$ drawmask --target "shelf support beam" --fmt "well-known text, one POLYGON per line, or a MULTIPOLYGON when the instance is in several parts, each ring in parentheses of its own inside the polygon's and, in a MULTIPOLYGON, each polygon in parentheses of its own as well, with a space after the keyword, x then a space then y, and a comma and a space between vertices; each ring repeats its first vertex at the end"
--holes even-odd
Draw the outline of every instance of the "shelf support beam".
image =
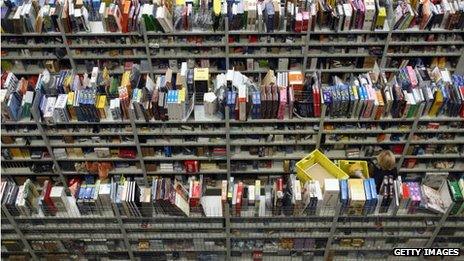
POLYGON ((120 231, 123 237, 123 240, 126 248, 129 255, 130 260, 135 260, 135 259, 131 245, 129 239, 128 235, 124 226, 118 206, 112 204, 115 215, 117 219, 118 224, 120 228, 120 231))
POLYGON ((67 185, 67 181, 63 174, 60 166, 54 155, 53 149, 50 143, 49 136, 43 127, 41 122, 41 118, 39 114, 39 105, 41 98, 44 95, 41 88, 35 90, 35 96, 31 110, 32 117, 37 126, 37 128, 47 149, 50 156, 53 162, 53 172, 59 175, 60 180, 68 195, 71 193, 67 185))
POLYGON ((76 72, 77 72, 77 68, 75 62, 73 58, 73 55, 71 51, 70 46, 68 43, 65 31, 63 26, 61 22, 58 22, 59 32, 60 30, 60 35, 63 41, 64 45, 66 49, 67 55, 71 65, 72 69, 76 72))
POLYGON ((154 71, 152 63, 151 55, 150 50, 150 45, 148 39, 146 27, 144 20, 145 19, 141 19, 140 25, 142 32, 144 41, 147 60, 149 68, 149 75, 154 81, 154 71))
MULTIPOLYGON (((231 178, 231 160, 230 139, 230 119, 229 108, 227 105, 225 108, 225 122, 226 134, 226 138, 227 166, 227 181, 230 182, 231 178)), ((226 260, 230 260, 231 258, 231 243, 230 214, 229 203, 225 204, 225 213, 226 245, 226 249, 227 251, 226 256, 226 260)))
POLYGON ((136 145, 137 151, 137 157, 139 161, 143 176, 144 182, 146 187, 149 187, 148 176, 147 178, 147 173, 142 152, 140 142, 138 135, 137 124, 136 126, 135 119, 135 114, 131 103, 131 107, 129 110, 129 115, 132 131, 133 131, 134 141, 136 145))
POLYGON ((435 240, 441 229, 444 225, 446 221, 450 214, 451 210, 452 210, 455 203, 453 201, 449 207, 448 207, 447 211, 443 214, 433 233, 426 245, 425 247, 428 248, 430 248, 435 240))
POLYGON ((317 134, 316 143, 316 149, 320 149, 321 148, 321 144, 324 127, 324 122, 326 110, 326 106, 325 104, 321 104, 321 114, 319 122, 319 129, 317 134))
POLYGON ((398 162, 397 168, 398 170, 402 167, 405 157, 410 146, 410 144, 413 139, 413 137, 417 130, 418 124, 424 109, 425 109, 425 104, 423 103, 421 103, 413 122, 411 129, 408 135, 408 138, 405 145, 400 159, 398 162))
POLYGON ((335 212, 333 217, 329 236, 327 240, 326 246, 324 252, 324 259, 322 260, 329 260, 329 256, 332 245, 332 244, 337 227, 337 224, 340 213, 341 207, 341 205, 339 201, 337 205, 335 208, 335 212))
POLYGON ((230 68, 229 49, 229 23, 227 15, 224 20, 225 22, 224 26, 225 38, 225 51, 226 73, 230 68))

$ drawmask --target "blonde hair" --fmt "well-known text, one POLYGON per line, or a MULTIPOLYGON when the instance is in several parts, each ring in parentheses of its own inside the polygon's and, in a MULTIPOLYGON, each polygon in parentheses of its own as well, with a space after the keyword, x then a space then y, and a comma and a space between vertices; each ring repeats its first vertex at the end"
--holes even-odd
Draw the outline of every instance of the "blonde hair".
POLYGON ((395 167, 396 163, 395 156, 392 151, 388 150, 383 150, 377 157, 377 159, 379 166, 382 170, 391 170, 395 167))

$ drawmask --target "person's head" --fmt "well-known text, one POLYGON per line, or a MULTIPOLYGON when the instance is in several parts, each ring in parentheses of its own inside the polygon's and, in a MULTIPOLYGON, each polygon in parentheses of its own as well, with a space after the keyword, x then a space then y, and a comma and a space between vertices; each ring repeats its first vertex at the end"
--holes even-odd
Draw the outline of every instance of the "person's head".
POLYGON ((396 167, 394 166, 396 165, 395 156, 392 151, 388 150, 383 150, 377 157, 377 159, 379 166, 382 170, 391 170, 396 167))

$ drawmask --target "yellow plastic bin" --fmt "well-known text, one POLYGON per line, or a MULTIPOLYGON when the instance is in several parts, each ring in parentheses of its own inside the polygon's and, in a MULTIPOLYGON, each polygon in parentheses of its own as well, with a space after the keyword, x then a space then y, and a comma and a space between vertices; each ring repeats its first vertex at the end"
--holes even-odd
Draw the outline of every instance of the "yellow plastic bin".
POLYGON ((350 177, 319 150, 315 150, 307 156, 296 163, 297 175, 299 179, 303 184, 310 180, 318 180, 322 187, 323 186, 325 178, 348 179, 350 177), (330 176, 322 174, 323 175, 314 175, 317 173, 310 173, 317 170, 314 169, 316 163, 318 163, 330 176))
POLYGON ((358 163, 360 164, 362 168, 362 172, 363 176, 365 179, 369 178, 369 172, 368 165, 367 161, 346 160, 339 160, 338 164, 339 168, 343 171, 349 176, 349 167, 353 164, 358 163))

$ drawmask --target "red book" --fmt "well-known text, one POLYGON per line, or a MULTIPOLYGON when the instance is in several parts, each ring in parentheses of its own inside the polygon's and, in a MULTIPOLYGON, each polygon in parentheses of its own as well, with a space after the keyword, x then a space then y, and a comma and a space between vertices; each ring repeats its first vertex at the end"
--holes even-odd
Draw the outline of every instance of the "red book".
POLYGON ((313 101, 314 117, 320 117, 321 113, 321 104, 320 91, 318 87, 314 87, 313 90, 313 101))
POLYGON ((248 37, 249 43, 254 43, 258 42, 258 36, 256 35, 251 35, 248 37))
POLYGON ((48 179, 44 183, 44 188, 43 186, 44 194, 43 201, 45 204, 49 214, 54 216, 55 215, 57 211, 56 207, 54 203, 51 199, 50 197, 50 193, 52 188, 51 183, 48 179))
POLYGON ((75 198, 79 198, 78 197, 80 186, 82 182, 80 178, 72 178, 72 179, 68 181, 68 186, 72 196, 74 196, 75 198))
POLYGON ((406 168, 414 168, 415 164, 416 166, 417 159, 409 158, 411 159, 407 159, 406 164, 406 168))
POLYGON ((302 12, 303 20, 302 32, 303 30, 304 32, 308 30, 309 26, 309 16, 310 18, 309 12, 305 11, 306 12, 302 12))
POLYGON ((393 145, 391 148, 392 152, 395 154, 402 154, 404 146, 404 145, 399 144, 397 145, 393 145))
POLYGON ((123 9, 122 15, 122 19, 121 23, 122 31, 123 33, 127 33, 128 31, 129 15, 131 6, 131 2, 130 0, 126 0, 125 2, 124 0, 122 11, 123 9))
POLYGON ((199 170, 199 162, 196 160, 187 160, 183 162, 185 163, 184 164, 185 170, 188 173, 197 173, 199 170))
POLYGON ((303 28, 303 18, 302 13, 298 13, 296 14, 295 23, 295 29, 294 27, 295 32, 301 32, 303 28))
POLYGON ((191 195, 189 199, 189 203, 190 207, 195 207, 199 206, 201 194, 201 186, 199 181, 192 181, 193 183, 191 187, 191 195))
POLYGON ((278 198, 282 198, 283 196, 283 178, 278 178, 276 181, 276 193, 278 198))
POLYGON ((242 199, 243 193, 243 182, 239 182, 238 184, 237 191, 236 206, 235 204, 236 211, 236 215, 240 216, 241 210, 242 199))

